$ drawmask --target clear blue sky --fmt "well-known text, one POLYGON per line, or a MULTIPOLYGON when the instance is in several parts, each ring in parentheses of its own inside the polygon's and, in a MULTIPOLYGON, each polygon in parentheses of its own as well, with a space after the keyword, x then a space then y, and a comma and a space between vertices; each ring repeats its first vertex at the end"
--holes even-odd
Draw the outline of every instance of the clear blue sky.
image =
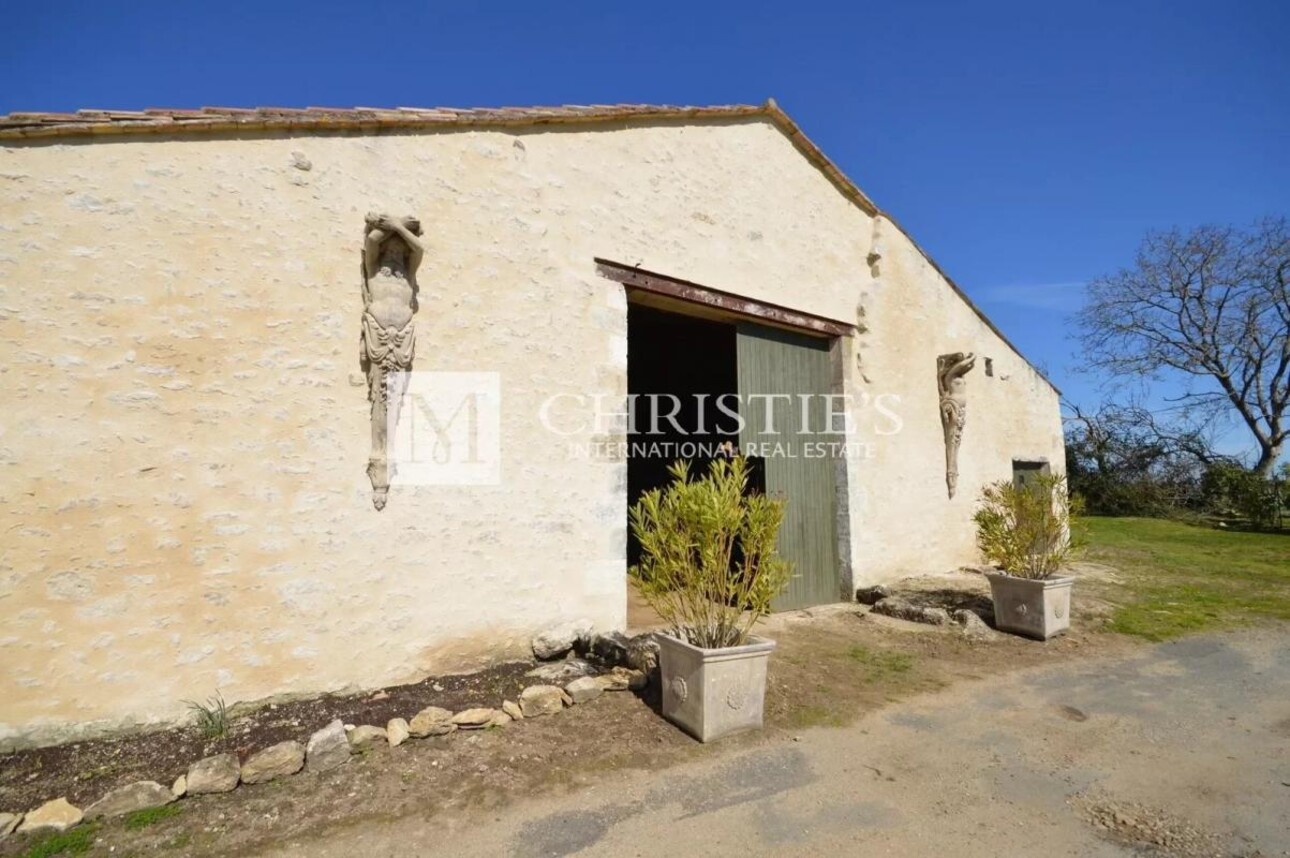
POLYGON ((1085 280, 1129 262, 1144 230, 1205 222, 1241 222, 1290 209, 1290 3, 1284 2, 917 3, 595 2, 240 2, 79 2, 6 4, 0 64, 0 111, 217 106, 479 106, 611 102, 706 103, 759 102, 772 95, 851 177, 910 231, 1034 361, 1043 366, 1073 400, 1096 400, 1094 380, 1073 374, 1075 348, 1065 323, 1085 280))

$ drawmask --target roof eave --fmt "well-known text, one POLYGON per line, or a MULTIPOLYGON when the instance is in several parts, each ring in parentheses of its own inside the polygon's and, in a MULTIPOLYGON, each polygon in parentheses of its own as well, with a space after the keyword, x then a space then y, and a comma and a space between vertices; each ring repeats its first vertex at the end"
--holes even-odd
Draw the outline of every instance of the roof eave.
POLYGON ((48 114, 18 113, 0 117, 0 141, 64 137, 133 134, 171 134, 270 131, 425 129, 463 127, 506 127, 618 122, 755 117, 768 113, 766 105, 677 106, 663 105, 604 105, 460 110, 443 108, 419 109, 403 108, 391 110, 368 108, 342 109, 313 108, 299 109, 263 109, 204 108, 200 110, 82 111, 75 114, 48 114))

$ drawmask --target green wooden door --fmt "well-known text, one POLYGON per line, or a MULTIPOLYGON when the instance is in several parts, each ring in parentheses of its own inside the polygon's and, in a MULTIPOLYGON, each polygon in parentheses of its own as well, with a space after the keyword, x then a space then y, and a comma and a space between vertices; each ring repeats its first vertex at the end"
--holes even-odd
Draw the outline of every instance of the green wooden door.
POLYGON ((835 459, 826 455, 807 456, 809 442, 843 441, 842 436, 817 434, 825 430, 826 404, 822 394, 832 393, 829 341, 745 322, 738 326, 737 363, 739 393, 745 424, 739 443, 746 452, 752 447, 766 454, 760 458, 767 493, 788 500, 778 542, 780 554, 794 565, 793 578, 774 606, 777 611, 835 602, 840 598, 836 537, 835 459), (766 401, 749 397, 776 395, 771 425, 767 425, 766 401))

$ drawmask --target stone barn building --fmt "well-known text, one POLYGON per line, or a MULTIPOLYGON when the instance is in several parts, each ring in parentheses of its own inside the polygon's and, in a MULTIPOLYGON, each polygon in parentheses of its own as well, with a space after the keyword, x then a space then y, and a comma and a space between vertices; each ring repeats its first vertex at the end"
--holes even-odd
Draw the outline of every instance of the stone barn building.
POLYGON ((674 456, 712 457, 709 441, 737 440, 754 462, 758 485, 789 500, 780 548, 797 570, 780 608, 846 600, 855 586, 977 562, 971 516, 983 484, 1064 461, 1057 392, 908 235, 833 164, 772 101, 760 106, 685 107, 609 106, 474 110, 276 109, 13 114, 0 119, 0 346, 3 350, 0 745, 39 743, 182 717, 185 701, 220 691, 229 702, 378 687, 521 652, 534 632, 576 618, 610 630, 628 621, 629 505, 674 456))

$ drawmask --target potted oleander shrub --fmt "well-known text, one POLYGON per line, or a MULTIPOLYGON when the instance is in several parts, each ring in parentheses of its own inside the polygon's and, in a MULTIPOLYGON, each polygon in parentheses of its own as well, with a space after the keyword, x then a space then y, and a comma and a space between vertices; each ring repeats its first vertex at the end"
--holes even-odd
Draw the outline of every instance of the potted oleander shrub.
POLYGON ((640 561, 629 570, 635 587, 667 626, 658 636, 663 715, 702 742, 712 741, 731 732, 762 726, 767 664, 775 642, 751 634, 754 624, 770 612, 772 601, 788 583, 791 566, 776 553, 776 538, 783 519, 785 501, 748 491, 748 464, 743 457, 714 460, 705 476, 693 478, 688 463, 679 460, 670 467, 671 484, 644 493, 630 511, 630 523, 641 549, 640 561))
POLYGON ((991 586, 996 628, 1045 641, 1069 629, 1073 577, 1061 573, 1078 548, 1076 521, 1082 507, 1079 498, 1071 498, 1064 475, 1044 475, 1024 484, 1003 481, 987 486, 974 517, 978 547, 987 560, 1001 571, 987 575, 991 586))

